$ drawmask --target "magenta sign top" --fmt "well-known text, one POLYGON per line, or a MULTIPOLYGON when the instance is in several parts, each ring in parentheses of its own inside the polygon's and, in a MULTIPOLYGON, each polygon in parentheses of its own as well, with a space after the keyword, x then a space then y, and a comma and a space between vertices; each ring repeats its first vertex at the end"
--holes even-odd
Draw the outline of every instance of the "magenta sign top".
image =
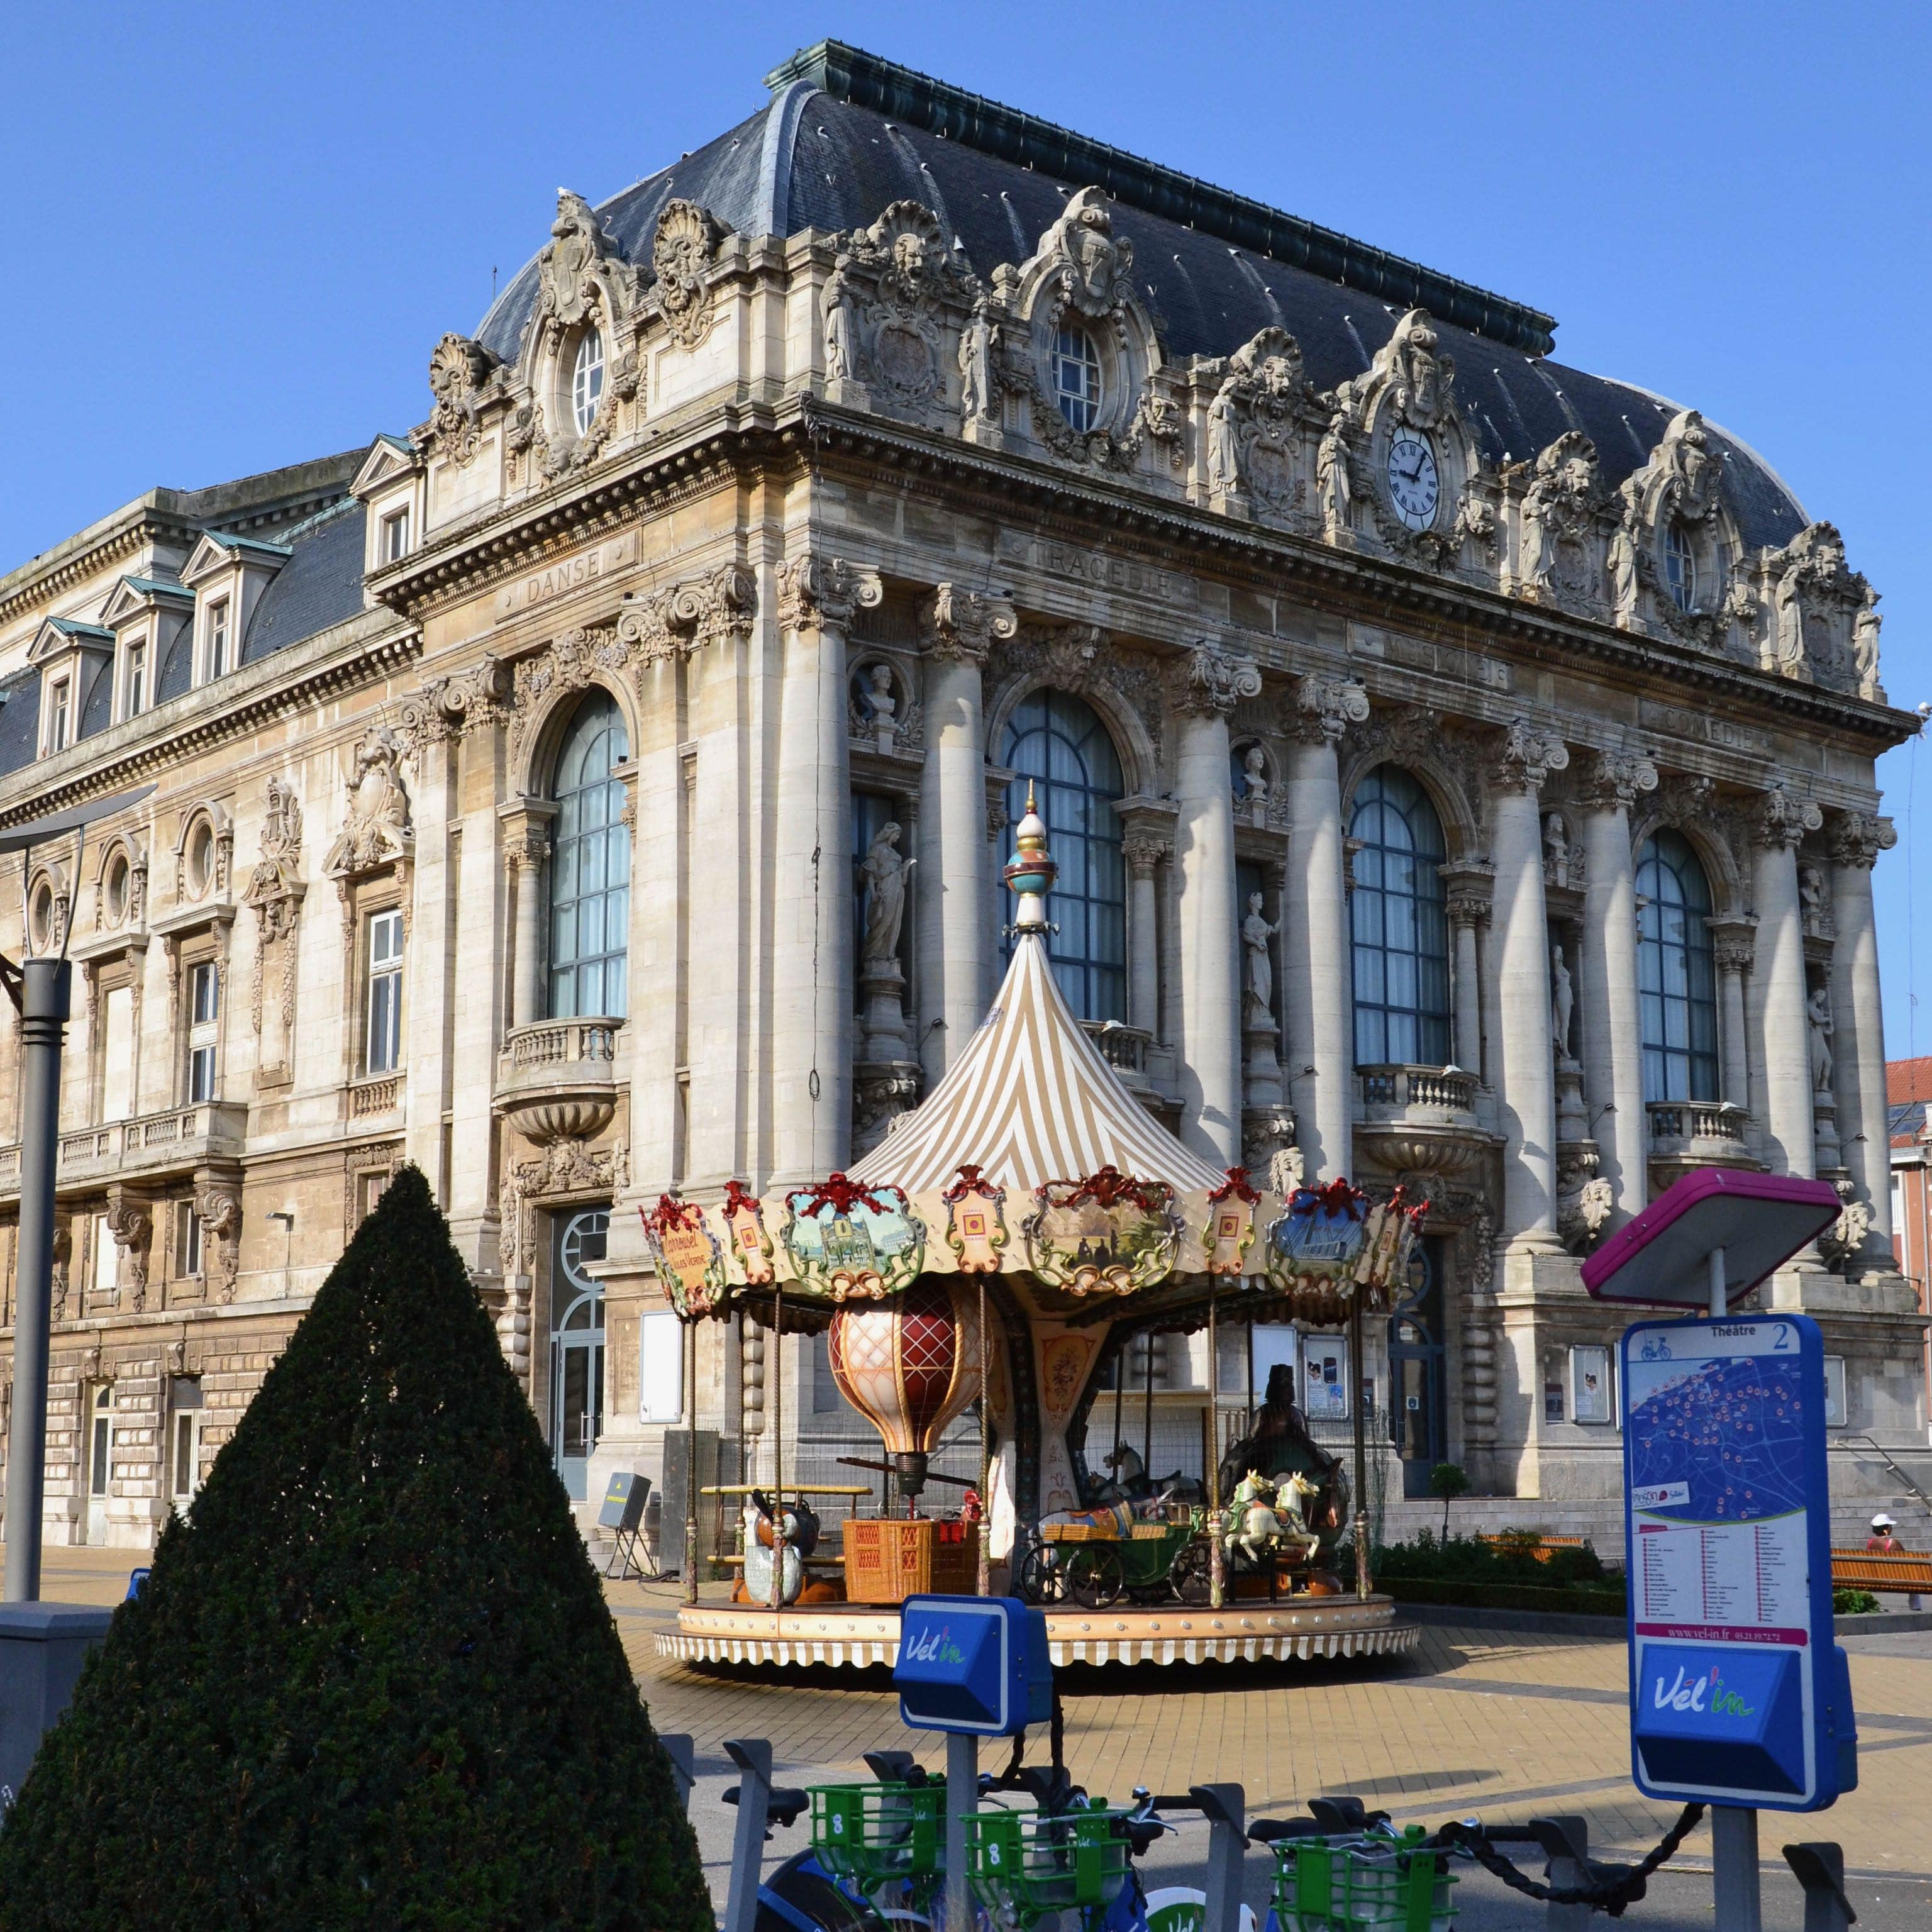
POLYGON ((1592 1296, 1607 1300, 1706 1309, 1710 1306, 1712 1254, 1723 1250, 1723 1286, 1730 1304, 1736 1304, 1835 1220, 1842 1205, 1829 1183, 1728 1168, 1706 1168, 1684 1176, 1582 1263, 1582 1280, 1592 1296))

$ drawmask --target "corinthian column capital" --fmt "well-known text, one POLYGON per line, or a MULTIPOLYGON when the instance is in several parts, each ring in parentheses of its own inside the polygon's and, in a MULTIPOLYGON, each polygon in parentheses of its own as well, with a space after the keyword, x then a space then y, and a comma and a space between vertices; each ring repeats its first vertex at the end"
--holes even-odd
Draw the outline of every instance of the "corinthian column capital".
POLYGON ((1192 716, 1229 717, 1240 701, 1259 695, 1262 687, 1258 668, 1252 659, 1226 652, 1203 644, 1175 662, 1170 674, 1170 696, 1177 710, 1192 716))
POLYGON ((780 621, 788 630, 848 628, 858 608, 877 606, 883 598, 883 584, 877 572, 838 558, 826 558, 810 552, 781 564, 778 572, 780 621))
POLYGON ((1496 787, 1506 792, 1538 794, 1550 772, 1566 769, 1570 760, 1568 749, 1559 738, 1543 732, 1520 717, 1504 727, 1492 771, 1496 787))
POLYGON ((1894 848, 1898 836, 1890 818, 1853 812, 1834 814, 1828 840, 1834 860, 1841 866, 1870 870, 1875 864, 1879 852, 1894 848))
POLYGON ((938 659, 985 664, 994 639, 1010 639, 1018 632, 1017 616, 1011 603, 1005 598, 948 583, 937 585, 922 601, 920 609, 921 638, 926 654, 938 659))
POLYGON ((1579 799, 1588 808, 1598 811, 1630 810, 1639 796, 1656 791, 1660 778, 1653 761, 1642 754, 1621 750, 1598 749, 1591 754, 1578 789, 1579 799))
POLYGON ((1794 850, 1808 832, 1820 829, 1823 822, 1822 808, 1811 799, 1798 796, 1786 781, 1775 782, 1764 796, 1753 832, 1756 843, 1768 849, 1780 847, 1794 850))
POLYGON ((1351 725, 1364 724, 1370 716, 1370 707, 1366 689, 1354 680, 1322 674, 1309 674, 1298 681, 1288 722, 1292 734, 1304 741, 1338 743, 1351 725))

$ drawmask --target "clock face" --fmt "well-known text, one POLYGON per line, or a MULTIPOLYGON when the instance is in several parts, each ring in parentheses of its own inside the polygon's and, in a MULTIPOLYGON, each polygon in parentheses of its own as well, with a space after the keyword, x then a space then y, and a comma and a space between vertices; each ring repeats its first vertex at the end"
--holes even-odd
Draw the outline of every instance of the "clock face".
POLYGON ((1390 442, 1387 459, 1387 480, 1391 503, 1401 521, 1412 530, 1428 530, 1435 521, 1440 494, 1440 483, 1436 458, 1429 442, 1412 431, 1399 431, 1390 442))

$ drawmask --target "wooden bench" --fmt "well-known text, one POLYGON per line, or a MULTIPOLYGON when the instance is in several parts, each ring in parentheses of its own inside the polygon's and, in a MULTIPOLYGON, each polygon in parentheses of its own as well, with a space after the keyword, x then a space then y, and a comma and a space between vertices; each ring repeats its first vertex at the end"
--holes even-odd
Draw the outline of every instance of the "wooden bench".
POLYGON ((1479 1532, 1477 1540, 1494 1548, 1519 1550, 1533 1556, 1538 1562, 1547 1564, 1557 1551, 1568 1550, 1582 1550, 1588 1539, 1580 1535, 1532 1535, 1521 1533, 1479 1532))
POLYGON ((1832 1552, 1832 1579, 1834 1588, 1856 1588, 1875 1593, 1932 1594, 1932 1552, 1908 1552, 1888 1553, 1834 1547, 1832 1552))

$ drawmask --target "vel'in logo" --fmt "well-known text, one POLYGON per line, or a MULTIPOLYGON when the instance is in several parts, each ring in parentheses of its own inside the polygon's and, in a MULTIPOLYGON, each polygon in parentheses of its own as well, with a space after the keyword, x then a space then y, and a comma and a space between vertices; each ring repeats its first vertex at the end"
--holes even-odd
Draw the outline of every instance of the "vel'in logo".
POLYGON ((1664 1688, 1660 1670, 1654 1690, 1654 1708, 1715 1716, 1744 1718, 1753 1714, 1753 1708, 1746 1705, 1737 1694, 1724 1688, 1719 1667, 1713 1664, 1708 1673, 1686 1682, 1682 1666, 1678 1666, 1676 1679, 1668 1690, 1664 1688))
POLYGON ((964 1664, 964 1654, 950 1637, 950 1626, 942 1625, 935 1630, 929 1630, 914 1638, 907 1647, 907 1654, 912 1661, 957 1664, 964 1664))

